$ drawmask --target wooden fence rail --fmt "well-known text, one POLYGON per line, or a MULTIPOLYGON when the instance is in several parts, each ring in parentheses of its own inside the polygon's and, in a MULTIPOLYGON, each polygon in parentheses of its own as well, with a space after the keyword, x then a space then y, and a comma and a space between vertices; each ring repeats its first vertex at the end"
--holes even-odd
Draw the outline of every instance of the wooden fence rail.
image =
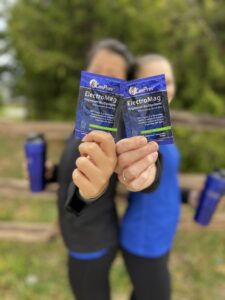
MULTIPOLYGON (((0 121, 0 137, 2 133, 10 137, 19 136, 24 137, 31 132, 44 132, 47 139, 57 140, 64 139, 74 130, 74 122, 67 123, 63 122, 27 122, 19 123, 4 121, 0 121)), ((58 235, 58 229, 56 225, 52 224, 29 224, 9 222, 0 222, 0 239, 27 241, 33 242, 36 241, 46 241, 58 235)), ((217 118, 207 115, 199 115, 187 112, 177 111, 171 111, 171 117, 173 126, 186 126, 194 130, 209 130, 217 128, 221 129, 225 127, 225 118, 217 118)), ((28 183, 26 180, 21 180, 9 178, 0 178, 0 200, 9 197, 33 197, 37 196, 42 199, 56 199, 52 196, 57 192, 57 184, 53 184, 49 185, 46 191, 35 195, 29 192, 28 183)), ((204 174, 180 174, 180 183, 183 188, 192 189, 200 189, 203 185, 205 178, 204 174)), ((194 231, 202 230, 199 226, 195 225, 192 219, 192 213, 185 212, 182 216, 182 221, 180 226, 181 230, 186 231, 190 230, 194 231)), ((225 215, 221 212, 210 226, 205 231, 224 231, 225 225, 225 215)), ((122 185, 118 185, 118 199, 125 199, 126 192, 122 185)))
MULTIPOLYGON (((18 122, 0 121, 0 134, 6 134, 9 136, 25 136, 31 132, 44 132, 47 138, 56 139, 64 139, 73 131, 74 127, 74 122, 38 122, 18 122)), ((181 111, 171 111, 172 126, 186 126, 195 130, 200 130, 220 128, 225 128, 225 118, 218 118, 208 115, 194 114, 189 112, 181 111)))
POLYGON ((31 223, 27 223, 15 222, 9 221, 11 222, 0 222, 0 240, 5 240, 27 242, 31 242, 48 241, 58 236, 59 232, 54 224, 42 223, 36 223, 38 224, 31 223))
MULTIPOLYGON (((27 180, 23 179, 4 178, 0 178, 0 188, 1 194, 6 193, 10 193, 19 195, 20 193, 24 195, 25 194, 31 194, 29 191, 29 186, 27 180)), ((193 189, 199 189, 201 188, 203 184, 205 179, 205 175, 201 174, 180 174, 180 183, 182 188, 193 189)), ((57 190, 57 184, 49 184, 46 190, 42 193, 38 193, 39 196, 49 196, 56 192, 57 190)), ((126 192, 122 185, 119 185, 118 189, 118 193, 121 195, 125 194, 126 192)), ((37 195, 38 194, 33 194, 33 196, 37 195)))
POLYGON ((205 130, 206 129, 225 128, 225 117, 221 118, 217 117, 214 117, 210 115, 202 114, 196 114, 185 111, 171 111, 171 119, 174 126, 185 126, 189 127, 193 129, 205 130))
MULTIPOLYGON (((57 225, 53 223, 51 224, 35 223, 37 224, 30 223, 10 222, 0 222, 0 240, 16 240, 24 242, 29 242, 48 241, 59 236, 59 230, 57 225)), ((41 193, 32 194, 29 189, 27 180, 21 180, 9 178, 0 178, 0 190, 1 200, 17 197, 17 200, 21 195, 21 198, 28 197, 33 198, 37 197, 42 200, 56 199, 55 195, 58 185, 54 184, 49 185, 46 191, 41 193)), ((182 214, 180 226, 180 230, 185 231, 223 232, 225 228, 225 215, 224 210, 225 204, 222 200, 219 206, 224 209, 218 209, 215 217, 210 225, 206 229, 193 222, 193 218, 194 210, 192 210, 188 207, 184 206, 182 210, 182 214)), ((202 188, 206 176, 202 174, 180 174, 180 182, 182 187, 189 189, 198 189, 202 188)), ((117 200, 121 202, 125 199, 127 191, 120 184, 118 187, 117 200)))

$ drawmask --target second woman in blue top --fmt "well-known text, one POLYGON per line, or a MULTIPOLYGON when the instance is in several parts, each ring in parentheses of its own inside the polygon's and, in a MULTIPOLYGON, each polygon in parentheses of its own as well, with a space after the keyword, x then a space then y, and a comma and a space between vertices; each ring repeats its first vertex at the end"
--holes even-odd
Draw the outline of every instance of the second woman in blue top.
MULTIPOLYGON (((132 300, 151 300, 166 300, 170 299, 170 277, 168 269, 168 255, 171 249, 179 220, 180 208, 180 198, 181 196, 178 179, 179 164, 180 158, 179 152, 175 144, 160 146, 159 151, 162 156, 163 168, 159 186, 156 191, 149 193, 138 192, 129 194, 129 200, 128 207, 121 225, 120 243, 122 248, 127 269, 134 287, 133 293, 131 297, 132 300)), ((135 78, 142 78, 161 74, 165 74, 167 82, 168 101, 171 102, 175 93, 175 88, 173 72, 170 62, 165 58, 159 55, 146 55, 139 59, 136 70, 135 78)))
POLYGON ((179 162, 180 156, 177 147, 173 144, 169 145, 163 145, 158 148, 163 158, 163 168, 159 186, 156 191, 149 193, 137 192, 139 193, 130 193, 129 198, 129 205, 123 220, 121 231, 121 244, 123 248, 133 254, 145 257, 159 257, 167 252, 171 249, 179 218, 180 206, 180 190, 177 176, 179 168, 179 162))

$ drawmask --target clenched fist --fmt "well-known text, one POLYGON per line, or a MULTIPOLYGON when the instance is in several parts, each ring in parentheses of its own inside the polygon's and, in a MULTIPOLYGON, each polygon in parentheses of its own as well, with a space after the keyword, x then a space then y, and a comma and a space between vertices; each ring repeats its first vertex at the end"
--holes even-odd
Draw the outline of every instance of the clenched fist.
POLYGON ((118 160, 116 170, 120 182, 126 187, 128 191, 137 192, 142 190, 150 186, 154 182, 156 174, 156 163, 158 156, 158 144, 155 142, 148 142, 146 138, 139 136, 128 138, 119 141, 116 145, 118 160))
POLYGON ((74 184, 79 188, 79 192, 82 197, 86 200, 92 200, 97 198, 104 192, 108 185, 109 180, 115 169, 117 162, 116 148, 114 140, 111 134, 105 132, 97 131, 93 131, 86 135, 79 147, 79 151, 81 156, 76 160, 76 167, 77 167, 74 171, 72 176, 74 184))

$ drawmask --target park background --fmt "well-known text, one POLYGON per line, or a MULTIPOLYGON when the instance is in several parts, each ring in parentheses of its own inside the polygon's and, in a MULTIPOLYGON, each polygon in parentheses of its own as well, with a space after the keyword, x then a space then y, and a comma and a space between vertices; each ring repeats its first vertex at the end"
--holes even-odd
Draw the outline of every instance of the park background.
MULTIPOLYGON (((173 62, 177 86, 177 94, 171 108, 174 113, 174 135, 182 155, 181 172, 187 174, 196 174, 188 183, 193 186, 193 178, 202 183, 202 177, 198 174, 206 174, 214 168, 225 168, 225 12, 225 2, 221 0, 139 0, 96 1, 80 0, 1 0, 0 5, 0 236, 0 299, 72 299, 66 277, 66 252, 56 229, 57 217, 54 187, 48 192, 34 196, 27 191, 22 170, 23 152, 23 143, 27 133, 35 129, 43 130, 46 134, 49 145, 49 157, 57 163, 69 131, 73 129, 80 74, 84 61, 86 51, 94 42, 107 37, 117 38, 126 43, 136 56, 148 53, 159 53, 169 58, 173 62), (33 231, 26 240, 26 230, 22 239, 16 230, 28 224, 33 231), (39 239, 32 238, 41 228, 43 232, 39 239), (182 123, 182 117, 188 121, 182 123), (49 229, 49 235, 43 235, 49 229)), ((199 300, 224 299, 225 289, 225 208, 222 202, 210 228, 204 230, 192 225, 193 210, 185 205, 183 209, 182 222, 176 238, 174 250, 171 256, 170 266, 173 278, 173 300, 199 300)), ((130 284, 119 254, 111 273, 114 300, 128 299, 130 284)), ((118 201, 120 212, 124 209, 122 201, 118 201)))

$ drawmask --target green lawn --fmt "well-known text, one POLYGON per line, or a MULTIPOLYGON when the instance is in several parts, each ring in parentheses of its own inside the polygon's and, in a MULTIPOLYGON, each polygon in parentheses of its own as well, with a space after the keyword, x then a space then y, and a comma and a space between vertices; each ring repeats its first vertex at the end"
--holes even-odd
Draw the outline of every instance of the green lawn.
POLYGON ((189 232, 189 233, 180 231, 177 236, 174 250, 171 256, 171 270, 173 275, 174 293, 174 300, 220 300, 224 299, 225 291, 225 237, 223 233, 205 233, 204 231, 200 232, 189 232))
MULTIPOLYGON (((9 242, 1 242, 0 253, 0 299, 33 300, 47 300, 51 299, 66 300, 72 299, 67 281, 66 264, 67 259, 66 252, 60 240, 56 240, 48 243, 29 244, 9 242)), ((129 289, 129 281, 126 276, 120 255, 115 262, 111 274, 111 280, 114 293, 125 294, 129 289)))
POLYGON ((1 144, 0 151, 0 177, 5 177, 21 178, 23 177, 23 173, 22 164, 24 160, 23 145, 23 140, 25 139, 18 137, 7 137, 7 135, 0 135, 0 146, 1 144))
MULTIPOLYGON (((13 136, 15 137, 8 137, 6 132, 6 134, 0 136, 0 176, 5 178, 9 177, 16 178, 23 178, 24 176, 23 168, 24 156, 24 145, 25 137, 17 136, 19 137, 13 136)), ((54 163, 58 163, 64 145, 64 141, 58 141, 52 140, 54 141, 48 141, 48 158, 54 163)))
MULTIPOLYGON (((0 300, 49 300, 53 299, 62 300, 72 300, 67 280, 66 267, 66 253, 62 241, 58 238, 50 242, 43 242, 29 243, 0 241, 0 300)), ((223 300, 225 296, 225 235, 221 233, 206 232, 203 230, 199 232, 191 232, 179 231, 176 238, 174 250, 170 257, 170 265, 173 281, 173 300, 223 300)), ((0 221, 45 222, 53 224, 57 218, 55 195, 51 195, 47 198, 40 194, 35 196, 4 192, 0 197, 0 221)), ((17 137, 12 139, 5 135, 0 137, 0 177, 23 178, 23 173, 21 167, 23 159, 23 138, 17 137)), ((128 300, 128 296, 131 287, 120 254, 114 263, 111 274, 111 278, 114 300, 128 300)), ((49 155, 53 161, 57 162, 64 142, 50 142, 49 155)))
POLYGON ((61 300, 71 299, 70 292, 68 287, 65 268, 66 260, 65 252, 60 241, 56 241, 51 243, 45 243, 29 244, 10 242, 1 242, 0 253, 0 297, 5 300, 8 299, 22 300, 39 299, 47 300, 52 299, 63 299, 61 300))
POLYGON ((48 200, 44 200, 39 196, 28 195, 23 197, 21 195, 13 197, 5 194, 5 195, 1 196, 5 198, 0 201, 0 221, 8 221, 31 222, 53 222, 57 219, 56 202, 56 196, 53 194, 48 200))
MULTIPOLYGON (((51 299, 66 300, 72 299, 67 281, 66 268, 66 252, 60 240, 56 240, 48 243, 39 243, 27 244, 15 242, 1 242, 0 253, 0 299, 31 300, 47 300, 51 299)), ((188 233, 180 232, 177 237, 174 250, 171 256, 170 263, 173 279, 174 300, 223 300, 225 289, 225 239, 224 234, 211 233, 204 236, 202 233, 188 233)), ((113 266, 111 274, 111 280, 113 293, 117 299, 116 295, 124 295, 123 299, 129 299, 124 297, 129 294, 130 288, 129 280, 126 274, 121 257, 122 256, 118 256, 113 266)))

